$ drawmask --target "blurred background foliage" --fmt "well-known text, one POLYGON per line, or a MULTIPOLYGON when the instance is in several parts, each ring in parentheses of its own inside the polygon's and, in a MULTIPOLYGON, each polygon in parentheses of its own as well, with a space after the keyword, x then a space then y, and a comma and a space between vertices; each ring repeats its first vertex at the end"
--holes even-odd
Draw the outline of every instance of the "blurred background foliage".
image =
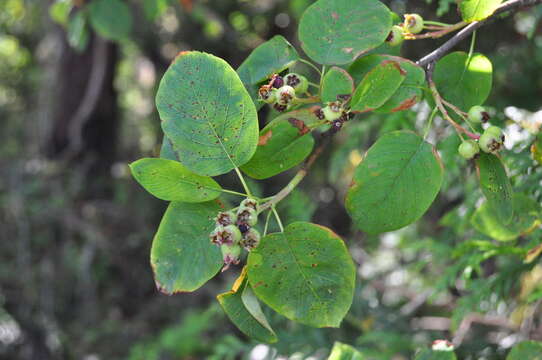
MULTIPOLYGON (((358 266, 358 285, 353 306, 340 329, 313 329, 281 319, 266 309, 281 341, 271 347, 250 341, 230 324, 213 297, 229 287, 239 269, 220 275, 196 293, 166 296, 156 292, 149 262, 150 243, 166 204, 144 193, 129 176, 126 164, 143 156, 157 156, 161 142, 158 116, 154 107, 154 94, 161 76, 178 51, 195 49, 213 53, 237 67, 253 48, 277 33, 296 43, 297 21, 311 0, 122 0, 0 0, 0 359, 127 359, 131 360, 186 359, 323 359, 337 340, 354 345, 369 359, 409 359, 417 349, 443 337, 454 341, 461 359, 502 359, 514 343, 527 338, 541 340, 542 267, 537 264, 542 232, 536 219, 530 229, 513 242, 499 243, 470 226, 470 218, 481 199, 472 165, 456 157, 457 137, 437 119, 428 139, 437 144, 446 166, 446 184, 425 218, 405 229, 379 236, 367 236, 354 229, 341 203, 353 170, 364 152, 381 133, 401 128, 423 131, 429 108, 423 104, 394 115, 370 115, 348 124, 305 182, 279 209, 287 221, 310 220, 330 227, 344 237, 358 266)), ((497 123, 505 127, 508 137, 504 156, 514 188, 540 203, 542 171, 530 158, 529 148, 542 122, 542 9, 537 7, 480 29, 475 49, 486 54, 494 64, 494 88, 488 104, 497 123)), ((450 0, 409 1, 393 0, 384 2, 397 13, 418 12, 428 19, 457 22, 456 4, 450 0)), ((415 61, 445 40, 408 42, 401 54, 415 61)), ((291 172, 251 185, 263 194, 273 194, 289 179, 291 172)), ((218 180, 230 188, 238 186, 234 178, 223 176, 218 180)), ((274 115, 261 111, 261 124, 274 115)))

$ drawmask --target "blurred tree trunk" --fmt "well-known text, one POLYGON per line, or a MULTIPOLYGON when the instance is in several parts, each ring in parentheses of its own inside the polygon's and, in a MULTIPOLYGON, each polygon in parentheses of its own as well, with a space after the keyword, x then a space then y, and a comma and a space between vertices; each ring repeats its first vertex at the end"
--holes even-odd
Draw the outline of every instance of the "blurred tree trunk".
POLYGON ((60 32, 61 40, 61 54, 56 68, 54 84, 55 94, 51 105, 52 123, 45 147, 48 157, 55 159, 66 159, 70 165, 81 164, 86 167, 87 178, 89 182, 89 195, 105 196, 108 192, 107 185, 111 166, 115 159, 119 120, 118 115, 118 99, 114 84, 115 72, 118 60, 118 46, 93 34, 86 50, 80 54, 67 43, 65 32, 60 32))

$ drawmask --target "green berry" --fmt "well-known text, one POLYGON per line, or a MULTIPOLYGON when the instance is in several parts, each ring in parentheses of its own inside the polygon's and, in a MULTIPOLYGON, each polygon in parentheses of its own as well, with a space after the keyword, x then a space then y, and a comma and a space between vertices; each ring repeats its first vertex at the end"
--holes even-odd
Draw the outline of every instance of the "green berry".
POLYGON ((261 100, 268 104, 272 104, 276 102, 277 100, 277 90, 271 86, 269 85, 265 85, 261 86, 258 92, 259 96, 261 100))
POLYGON ((468 119, 473 123, 478 123, 487 122, 489 119, 489 115, 486 111, 484 107, 477 105, 472 107, 471 107, 468 112, 468 119))
POLYGON ((259 232, 255 229, 251 228, 244 234, 240 244, 246 249, 250 251, 258 246, 260 241, 261 236, 259 232))
POLYGON ((240 257, 242 250, 240 246, 236 244, 232 245, 223 244, 222 246, 221 244, 221 249, 223 260, 225 266, 222 271, 226 270, 229 266, 231 264, 238 264, 240 261, 240 257))
POLYGON ((209 234, 209 236, 211 243, 218 245, 222 244, 222 237, 223 227, 219 225, 209 234))
POLYGON ((501 129, 495 126, 491 126, 486 129, 479 139, 479 146, 481 150, 487 153, 492 153, 494 154, 501 150, 503 146, 505 137, 501 129))
POLYGON ((218 227, 218 225, 227 226, 233 224, 235 224, 237 220, 237 216, 235 212, 231 211, 226 211, 228 212, 219 212, 216 217, 215 220, 216 223, 218 227))
POLYGON ((296 92, 294 88, 288 85, 284 85, 277 90, 278 95, 277 98, 277 103, 281 105, 285 105, 287 106, 291 104, 296 95, 296 92))
POLYGON ((242 237, 241 233, 237 226, 232 224, 233 225, 224 226, 220 225, 215 228, 210 234, 210 239, 212 243, 219 245, 227 244, 232 245, 239 243, 242 237))
POLYGON ((240 203, 239 209, 240 208, 250 208, 256 211, 257 211, 258 203, 255 199, 247 198, 240 203))
POLYGON ((238 217, 237 224, 240 225, 242 224, 247 225, 251 227, 257 224, 258 219, 256 211, 250 208, 244 208, 242 211, 238 212, 238 217))
POLYGON ((404 30, 409 33, 416 34, 422 31, 424 26, 424 22, 422 17, 418 14, 405 14, 404 17, 405 18, 404 25, 404 30))
POLYGON ((326 107, 322 108, 322 112, 324 116, 325 119, 332 122, 333 121, 337 120, 342 116, 343 112, 343 110, 340 103, 336 102, 330 102, 326 107))
POLYGON ((477 142, 473 140, 469 140, 462 142, 458 149, 459 154, 463 157, 467 159, 472 159, 475 155, 479 153, 480 150, 477 142))
POLYGON ((296 92, 296 93, 303 94, 308 91, 308 82, 307 78, 303 76, 296 73, 289 73, 284 77, 284 81, 286 85, 293 87, 296 92))
POLYGON ((404 40, 403 28, 397 25, 394 25, 391 30, 386 40, 387 43, 391 46, 397 46, 401 44, 404 40))

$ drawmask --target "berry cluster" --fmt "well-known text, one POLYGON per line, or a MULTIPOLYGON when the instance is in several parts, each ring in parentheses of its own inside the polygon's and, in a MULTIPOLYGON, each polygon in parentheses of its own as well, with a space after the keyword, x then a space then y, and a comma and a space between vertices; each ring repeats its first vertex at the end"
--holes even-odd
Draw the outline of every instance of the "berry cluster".
POLYGON ((239 264, 243 246, 248 251, 250 251, 258 246, 260 239, 260 234, 254 227, 258 220, 258 203, 253 199, 248 198, 242 201, 236 212, 232 211, 221 212, 215 217, 216 227, 210 234, 210 241, 220 247, 223 255, 224 267, 222 271, 225 271, 232 264, 239 264))
POLYGON ((261 86, 259 90, 259 96, 261 100, 268 104, 271 104, 278 112, 283 112, 289 109, 295 102, 296 94, 303 94, 307 92, 308 88, 308 81, 304 76, 294 73, 290 73, 283 77, 282 77, 277 74, 273 75, 268 84, 261 86))
POLYGON ((353 115, 346 106, 344 102, 339 100, 334 102, 328 102, 325 107, 315 110, 315 114, 319 120, 326 120, 330 122, 333 130, 337 131, 341 129, 343 124, 350 119, 353 115))
POLYGON ((405 39, 405 34, 415 34, 419 33, 423 30, 424 26, 424 21, 422 17, 418 14, 404 14, 404 22, 398 25, 394 25, 385 41, 392 46, 397 46, 401 44, 405 39))
MULTIPOLYGON (((467 159, 472 159, 482 150, 483 152, 495 154, 503 148, 505 137, 502 129, 496 126, 489 126, 483 133, 478 140, 479 141, 471 140, 463 141, 461 145, 459 146, 458 151, 461 156, 467 159)), ((486 123, 489 119, 489 115, 482 106, 473 106, 468 113, 468 120, 472 123, 486 123)))

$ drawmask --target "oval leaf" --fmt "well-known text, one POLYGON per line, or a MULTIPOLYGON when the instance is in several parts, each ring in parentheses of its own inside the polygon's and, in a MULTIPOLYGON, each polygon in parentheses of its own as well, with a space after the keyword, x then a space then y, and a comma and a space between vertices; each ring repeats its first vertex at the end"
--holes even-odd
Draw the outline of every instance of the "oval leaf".
POLYGON ((346 202, 346 208, 358 227, 365 232, 373 234, 399 229, 419 219, 427 210, 437 195, 442 183, 443 177, 442 165, 434 147, 412 132, 395 131, 384 135, 369 149, 363 160, 356 169, 351 187, 347 193, 346 202))
POLYGON ((444 99, 467 112, 473 105, 482 105, 487 98, 491 90, 492 84, 492 65, 489 59, 481 54, 473 54, 470 61, 466 52, 454 52, 447 55, 437 62, 433 75, 433 79, 438 90, 444 99))
POLYGON ((232 322, 246 335, 258 341, 269 343, 273 343, 278 340, 275 333, 268 323, 255 296, 245 280, 238 291, 233 290, 216 296, 221 306, 232 322), (247 302, 249 307, 246 306, 247 302))
POLYGON ((162 122, 162 129, 171 142, 180 162, 196 174, 213 176, 226 173, 250 160, 255 151, 258 139, 258 126, 256 109, 250 97, 236 73, 224 60, 209 54, 198 52, 185 52, 180 54, 168 69, 161 80, 156 99, 156 103, 162 122))
POLYGON ((353 297, 355 276, 355 267, 344 243, 339 237, 328 229, 311 223, 296 222, 286 226, 284 233, 274 233, 263 237, 259 246, 248 255, 248 277, 254 291, 259 298, 277 312, 292 320, 316 327, 338 327, 351 305, 353 297))
POLYGON ((498 8, 502 1, 503 0, 462 0, 459 4, 462 18, 466 22, 470 22, 483 20, 493 14, 496 9, 498 8))
POLYGON ((512 349, 506 358, 506 360, 542 360, 542 342, 532 341, 523 341, 523 342, 516 344, 512 349))
POLYGON ((295 64, 300 57, 295 49, 283 36, 278 35, 257 47, 252 52, 239 67, 237 71, 241 80, 245 86, 258 109, 264 104, 258 98, 258 94, 259 84, 268 79, 273 73, 279 73, 295 64))
POLYGON ((221 268, 223 264, 220 248, 212 244, 209 239, 209 234, 215 227, 214 216, 223 209, 217 201, 194 204, 176 202, 170 203, 162 219, 152 244, 151 253, 151 263, 154 273, 156 285, 161 292, 168 294, 180 292, 190 292, 196 290, 215 275, 221 268))
POLYGON ((177 155, 174 150, 170 140, 169 141, 165 135, 163 139, 160 151, 160 158, 165 159, 177 161, 179 161, 177 155))
POLYGON ((321 99, 322 103, 337 101, 339 97, 352 94, 354 90, 354 85, 352 77, 344 69, 337 67, 333 67, 326 72, 323 78, 322 82, 321 99))
POLYGON ((350 0, 319 0, 313 4, 306 10, 301 18, 299 26, 299 37, 303 49, 312 59, 321 64, 346 64, 356 59, 359 55, 376 47, 384 42, 390 31, 392 24, 392 15, 388 8, 378 0, 359 0, 354 2, 350 0))
POLYGON ((195 203, 208 201, 217 198, 221 192, 221 187, 212 178, 194 174, 177 161, 155 158, 145 158, 136 161, 129 165, 133 176, 138 182, 142 186, 151 194, 160 199, 168 201, 179 201, 195 203))
POLYGON ((310 110, 301 110, 298 112, 292 112, 277 118, 267 125, 260 133, 260 138, 256 152, 250 161, 241 167, 244 172, 251 177, 257 179, 265 179, 285 171, 295 166, 304 160, 311 152, 314 145, 314 139, 305 124, 301 119, 308 116, 315 116, 310 110), (298 117, 295 115, 300 113, 304 116, 298 117))
POLYGON ((405 79, 406 73, 397 62, 389 60, 385 60, 370 71, 361 81, 357 87, 352 97, 351 104, 352 111, 357 111, 362 112, 371 111, 380 107, 394 94, 405 79))
POLYGON ((504 224, 509 224, 513 216, 512 188, 504 167, 500 159, 494 155, 481 152, 476 159, 477 170, 481 189, 487 201, 487 206, 495 217, 504 224))
POLYGON ((118 0, 93 0, 89 6, 89 12, 90 22, 95 31, 102 37, 115 41, 127 39, 131 31, 133 21, 131 12, 128 6, 125 2, 118 0))
POLYGON ((394 61, 398 63, 403 71, 406 72, 406 77, 394 94, 380 107, 374 111, 381 113, 402 111, 407 109, 420 101, 423 96, 423 88, 425 84, 425 73, 423 69, 409 60, 399 57, 383 55, 371 55, 360 58, 350 65, 348 71, 354 79, 357 84, 374 68, 379 64, 386 60, 394 61))
POLYGON ((471 219, 471 223, 478 231, 499 241, 506 241, 513 240, 525 232, 528 232, 533 226, 537 224, 540 214, 540 208, 537 202, 523 194, 514 194, 513 199, 513 217, 511 222, 507 225, 503 224, 493 213, 487 202, 483 204, 476 210, 471 219))

